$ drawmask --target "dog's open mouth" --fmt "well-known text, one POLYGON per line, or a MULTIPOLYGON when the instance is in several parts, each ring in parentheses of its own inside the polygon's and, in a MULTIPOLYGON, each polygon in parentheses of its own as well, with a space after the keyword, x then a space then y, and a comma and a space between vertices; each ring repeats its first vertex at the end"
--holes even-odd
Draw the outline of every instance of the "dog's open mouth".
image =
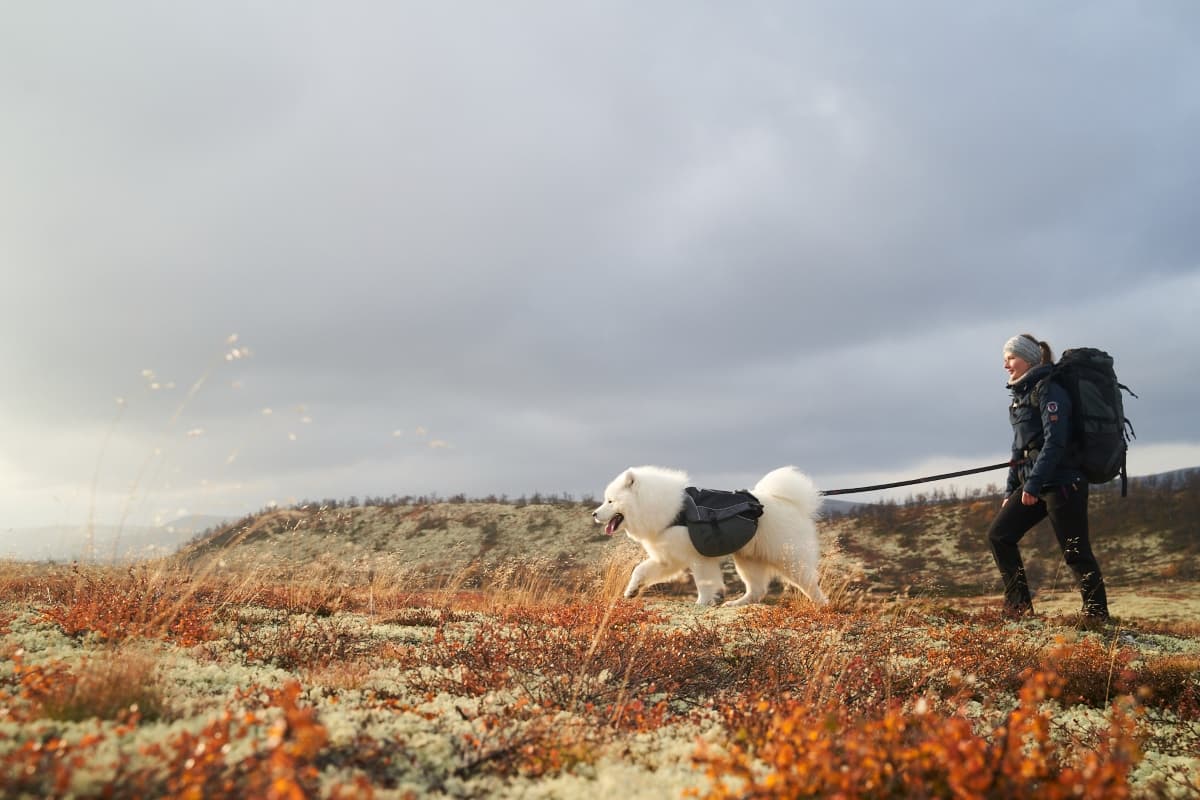
POLYGON ((616 533, 624 521, 623 514, 617 513, 607 523, 604 530, 605 534, 610 536, 616 533))

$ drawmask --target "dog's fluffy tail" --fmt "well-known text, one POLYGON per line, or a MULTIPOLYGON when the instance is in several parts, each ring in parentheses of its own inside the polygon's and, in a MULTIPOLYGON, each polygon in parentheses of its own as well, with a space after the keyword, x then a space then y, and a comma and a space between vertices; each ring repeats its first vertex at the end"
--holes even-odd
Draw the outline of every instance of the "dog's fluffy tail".
POLYGON ((790 502, 798 507, 811 518, 816 518, 824 499, 810 478, 793 466, 777 468, 764 476, 751 491, 760 498, 767 495, 790 502))

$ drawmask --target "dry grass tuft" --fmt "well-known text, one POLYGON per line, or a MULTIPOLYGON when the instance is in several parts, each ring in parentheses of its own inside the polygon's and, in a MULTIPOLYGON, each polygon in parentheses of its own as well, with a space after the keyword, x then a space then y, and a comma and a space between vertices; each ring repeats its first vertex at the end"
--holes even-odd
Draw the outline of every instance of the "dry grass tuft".
POLYGON ((17 692, 8 696, 13 703, 8 716, 21 719, 45 719, 69 722, 91 719, 116 720, 133 717, 150 722, 168 716, 165 695, 157 675, 157 658, 146 650, 126 647, 113 649, 98 656, 89 657, 72 666, 60 661, 33 666, 25 664, 24 653, 19 651, 13 655, 13 678, 17 692))

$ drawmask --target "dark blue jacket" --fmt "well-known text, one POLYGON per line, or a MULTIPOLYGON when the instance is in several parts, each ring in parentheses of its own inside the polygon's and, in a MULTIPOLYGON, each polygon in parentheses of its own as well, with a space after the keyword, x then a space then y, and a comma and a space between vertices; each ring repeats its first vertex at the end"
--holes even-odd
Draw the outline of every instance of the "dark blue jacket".
POLYGON ((1031 369, 1011 387, 1013 399, 1010 408, 1010 420, 1013 430, 1012 459, 1016 461, 1026 460, 1010 469, 1007 487, 1009 493, 1021 488, 1033 495, 1038 495, 1047 489, 1070 485, 1085 479, 1081 471, 1071 464, 1074 460, 1070 437, 1072 407, 1068 392, 1053 381, 1046 381, 1035 394, 1034 389, 1051 371, 1052 365, 1042 365, 1031 369))

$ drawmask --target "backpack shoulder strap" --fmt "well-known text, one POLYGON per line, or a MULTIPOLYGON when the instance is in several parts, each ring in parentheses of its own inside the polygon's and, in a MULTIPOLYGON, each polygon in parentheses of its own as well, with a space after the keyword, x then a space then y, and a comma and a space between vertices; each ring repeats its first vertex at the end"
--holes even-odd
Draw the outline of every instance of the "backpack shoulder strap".
POLYGON ((1040 400, 1046 390, 1047 385, 1052 382, 1058 383, 1060 386, 1064 386, 1060 380, 1056 380, 1060 373, 1056 364, 1055 367, 1045 376, 1036 382, 1028 395, 1029 401, 1032 406, 1036 408, 1040 407, 1040 400))

